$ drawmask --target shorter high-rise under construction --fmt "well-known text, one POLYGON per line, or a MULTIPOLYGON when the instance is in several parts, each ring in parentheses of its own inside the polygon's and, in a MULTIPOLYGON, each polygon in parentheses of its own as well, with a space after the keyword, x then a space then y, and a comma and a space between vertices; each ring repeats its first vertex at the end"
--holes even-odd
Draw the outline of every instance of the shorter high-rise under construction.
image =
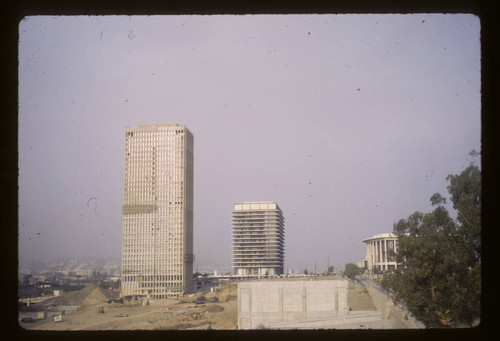
POLYGON ((269 202, 247 202, 234 204, 233 217, 232 215, 233 246, 232 263, 235 274, 242 276, 255 276, 280 275, 284 273, 284 218, 281 210, 276 202, 269 202))

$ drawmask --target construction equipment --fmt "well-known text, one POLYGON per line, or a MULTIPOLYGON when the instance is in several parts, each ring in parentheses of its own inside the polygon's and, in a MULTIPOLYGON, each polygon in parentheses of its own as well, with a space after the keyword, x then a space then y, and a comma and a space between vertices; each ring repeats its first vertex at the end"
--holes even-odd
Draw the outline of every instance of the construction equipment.
POLYGON ((185 316, 180 320, 184 321, 188 321, 199 320, 203 318, 204 318, 203 314, 199 313, 192 313, 194 314, 189 314, 185 316))

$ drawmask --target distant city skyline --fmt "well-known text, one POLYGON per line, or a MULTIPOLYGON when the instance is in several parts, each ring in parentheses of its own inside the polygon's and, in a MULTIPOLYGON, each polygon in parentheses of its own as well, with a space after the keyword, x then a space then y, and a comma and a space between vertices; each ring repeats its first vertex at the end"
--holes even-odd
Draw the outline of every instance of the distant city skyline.
MULTIPOLYGON (((177 123, 186 127, 196 136, 194 163, 194 270, 208 265, 231 268, 231 213, 234 202, 273 201, 278 202, 286 220, 286 246, 285 269, 325 271, 329 263, 337 269, 364 259, 367 246, 361 241, 376 234, 392 232, 394 223, 416 211, 431 211, 430 196, 437 192, 448 198, 446 176, 458 173, 467 166, 469 150, 481 151, 480 18, 469 14, 381 14, 323 15, 95 16, 33 16, 22 19, 19 30, 19 260, 98 257, 121 257, 121 207, 123 199, 123 130, 143 124, 177 123)), ((448 200, 447 208, 456 216, 448 200)))

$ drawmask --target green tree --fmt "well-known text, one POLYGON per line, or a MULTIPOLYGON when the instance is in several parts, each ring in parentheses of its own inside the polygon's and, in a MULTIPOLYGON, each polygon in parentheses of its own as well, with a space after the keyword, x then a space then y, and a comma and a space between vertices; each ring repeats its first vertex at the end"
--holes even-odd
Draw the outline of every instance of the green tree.
POLYGON ((461 312, 461 319, 468 322, 480 316, 481 276, 481 172, 479 168, 475 163, 475 158, 480 155, 474 150, 470 152, 470 156, 474 158, 470 163, 468 167, 458 175, 450 175, 446 178, 449 184, 447 188, 450 195, 450 199, 453 204, 453 208, 457 210, 458 234, 458 241, 457 246, 460 251, 459 262, 465 266, 460 268, 460 272, 457 276, 461 282, 459 288, 461 312))
POLYGON ((345 266, 344 275, 348 277, 350 279, 354 279, 355 277, 356 276, 362 273, 362 269, 361 269, 355 264, 351 263, 347 263, 345 266))
MULTIPOLYGON (((481 258, 481 223, 480 219, 481 211, 481 172, 474 162, 471 162, 469 166, 459 175, 448 175, 447 180, 449 184, 447 188, 451 196, 451 200, 453 204, 453 208, 458 212, 457 220, 460 224, 458 228, 465 242, 467 247, 471 252, 471 267, 481 258)), ((473 150, 470 155, 476 158, 478 154, 473 150)))
POLYGON ((402 219, 394 225, 394 232, 398 237, 399 243, 396 259, 403 264, 403 271, 385 275, 382 285, 395 293, 395 299, 404 302, 412 314, 428 327, 449 327, 471 325, 480 315, 480 306, 481 280, 480 276, 481 264, 480 217, 481 196, 480 191, 481 180, 479 168, 473 162, 458 175, 449 175, 447 179, 449 183, 448 189, 454 208, 458 210, 457 221, 453 221, 445 207, 446 199, 436 192, 431 198, 431 202, 435 209, 429 213, 415 212, 406 219, 402 219))

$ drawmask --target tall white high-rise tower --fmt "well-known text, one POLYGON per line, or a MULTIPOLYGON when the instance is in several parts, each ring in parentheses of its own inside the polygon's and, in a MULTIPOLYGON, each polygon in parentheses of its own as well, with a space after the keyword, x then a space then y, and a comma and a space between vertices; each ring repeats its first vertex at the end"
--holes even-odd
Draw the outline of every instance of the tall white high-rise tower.
POLYGON ((243 276, 253 276, 280 275, 284 273, 284 218, 281 210, 276 202, 246 202, 234 204, 232 222, 233 228, 233 248, 232 261, 235 274, 243 276))
POLYGON ((125 129, 125 157, 122 246, 122 297, 147 296, 154 298, 176 297, 185 292, 193 292, 193 136, 187 128, 174 124, 160 124, 156 125, 141 125, 137 128, 125 129))

